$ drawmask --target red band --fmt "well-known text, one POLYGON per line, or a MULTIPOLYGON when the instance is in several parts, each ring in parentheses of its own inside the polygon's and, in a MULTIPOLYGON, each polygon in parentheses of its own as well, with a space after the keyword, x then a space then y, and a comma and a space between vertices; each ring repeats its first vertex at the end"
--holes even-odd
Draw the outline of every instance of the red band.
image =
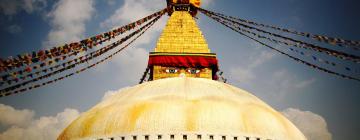
POLYGON ((149 59, 148 66, 151 67, 155 65, 159 66, 170 67, 182 67, 201 68, 211 68, 215 71, 219 70, 218 69, 218 62, 216 58, 217 57, 199 56, 150 56, 149 59))

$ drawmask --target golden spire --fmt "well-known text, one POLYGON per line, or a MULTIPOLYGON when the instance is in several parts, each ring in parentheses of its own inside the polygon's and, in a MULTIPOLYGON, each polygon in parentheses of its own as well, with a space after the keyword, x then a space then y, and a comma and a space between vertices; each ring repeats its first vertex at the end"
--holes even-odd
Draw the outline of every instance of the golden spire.
POLYGON ((155 52, 164 52, 185 53, 210 53, 210 51, 208 47, 208 45, 205 39, 193 18, 188 11, 174 11, 171 16, 167 23, 167 24, 157 43, 157 45, 155 49, 155 52))
POLYGON ((150 80, 156 80, 166 78, 183 76, 201 78, 212 79, 217 80, 216 73, 218 70, 218 65, 216 57, 216 54, 210 53, 210 50, 206 41, 195 21, 193 17, 196 15, 196 9, 194 9, 193 4, 186 3, 186 0, 181 1, 175 1, 168 8, 170 17, 157 43, 157 45, 154 51, 150 53, 148 66, 151 74, 150 80))

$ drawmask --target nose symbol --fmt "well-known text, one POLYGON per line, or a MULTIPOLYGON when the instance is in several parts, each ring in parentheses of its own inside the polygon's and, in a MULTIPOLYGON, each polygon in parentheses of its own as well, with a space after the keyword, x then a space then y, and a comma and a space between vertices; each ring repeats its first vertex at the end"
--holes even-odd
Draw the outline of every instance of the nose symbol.
POLYGON ((185 73, 182 73, 178 76, 181 77, 186 77, 185 73))

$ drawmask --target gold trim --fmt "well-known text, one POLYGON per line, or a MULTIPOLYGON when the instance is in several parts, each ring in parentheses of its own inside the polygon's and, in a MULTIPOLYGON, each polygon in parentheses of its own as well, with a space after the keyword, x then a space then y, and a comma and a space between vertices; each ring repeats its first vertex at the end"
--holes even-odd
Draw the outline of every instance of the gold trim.
POLYGON ((212 57, 216 57, 216 54, 214 53, 186 53, 170 52, 150 52, 150 54, 148 55, 153 56, 205 56, 212 57))

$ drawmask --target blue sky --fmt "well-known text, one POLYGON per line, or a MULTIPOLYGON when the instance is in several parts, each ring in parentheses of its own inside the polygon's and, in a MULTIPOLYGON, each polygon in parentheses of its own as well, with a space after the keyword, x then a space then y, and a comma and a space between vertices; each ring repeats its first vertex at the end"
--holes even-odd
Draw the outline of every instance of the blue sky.
MULTIPOLYGON (((259 45, 220 25, 199 13, 197 21, 213 53, 217 53, 221 68, 231 84, 250 92, 290 118, 310 139, 328 139, 329 134, 335 140, 347 139, 351 140, 357 138, 356 130, 360 130, 360 112, 358 108, 360 101, 360 83, 331 75, 315 70, 259 45), (324 134, 326 138, 316 135, 324 134)), ((13 0, 0 0, 0 35, 1 41, 0 50, 0 56, 5 57, 81 39, 136 20, 165 7, 165 1, 159 0, 103 0, 81 0, 77 1, 67 0, 54 1, 46 0, 13 0)), ((54 132, 58 133, 61 129, 80 113, 85 111, 101 101, 105 93, 111 93, 125 87, 136 85, 146 67, 148 52, 152 51, 168 17, 164 16, 160 21, 135 44, 106 64, 102 64, 93 69, 73 77, 49 86, 21 94, 0 99, 0 110, 6 112, 8 118, 0 116, 0 138, 6 138, 16 127, 25 134, 29 134, 29 129, 44 130, 26 122, 43 122, 45 117, 49 120, 63 120, 53 124, 54 132), (23 116, 12 120, 11 115, 23 116)), ((270 1, 262 0, 207 0, 203 6, 206 9, 266 24, 274 25, 319 34, 355 40, 360 40, 360 11, 358 7, 359 3, 354 0, 274 0, 270 1)), ((333 60, 342 65, 360 69, 359 64, 351 63, 330 58, 321 54, 315 55, 333 60)), ((345 50, 350 53, 360 55, 360 52, 345 50)), ((360 73, 350 73, 351 75, 359 77, 360 73)), ((347 72, 334 68, 333 70, 346 73, 347 72)), ((279 47, 283 50, 288 50, 284 47, 279 47)), ((332 47, 326 45, 320 44, 326 47, 332 47)))

